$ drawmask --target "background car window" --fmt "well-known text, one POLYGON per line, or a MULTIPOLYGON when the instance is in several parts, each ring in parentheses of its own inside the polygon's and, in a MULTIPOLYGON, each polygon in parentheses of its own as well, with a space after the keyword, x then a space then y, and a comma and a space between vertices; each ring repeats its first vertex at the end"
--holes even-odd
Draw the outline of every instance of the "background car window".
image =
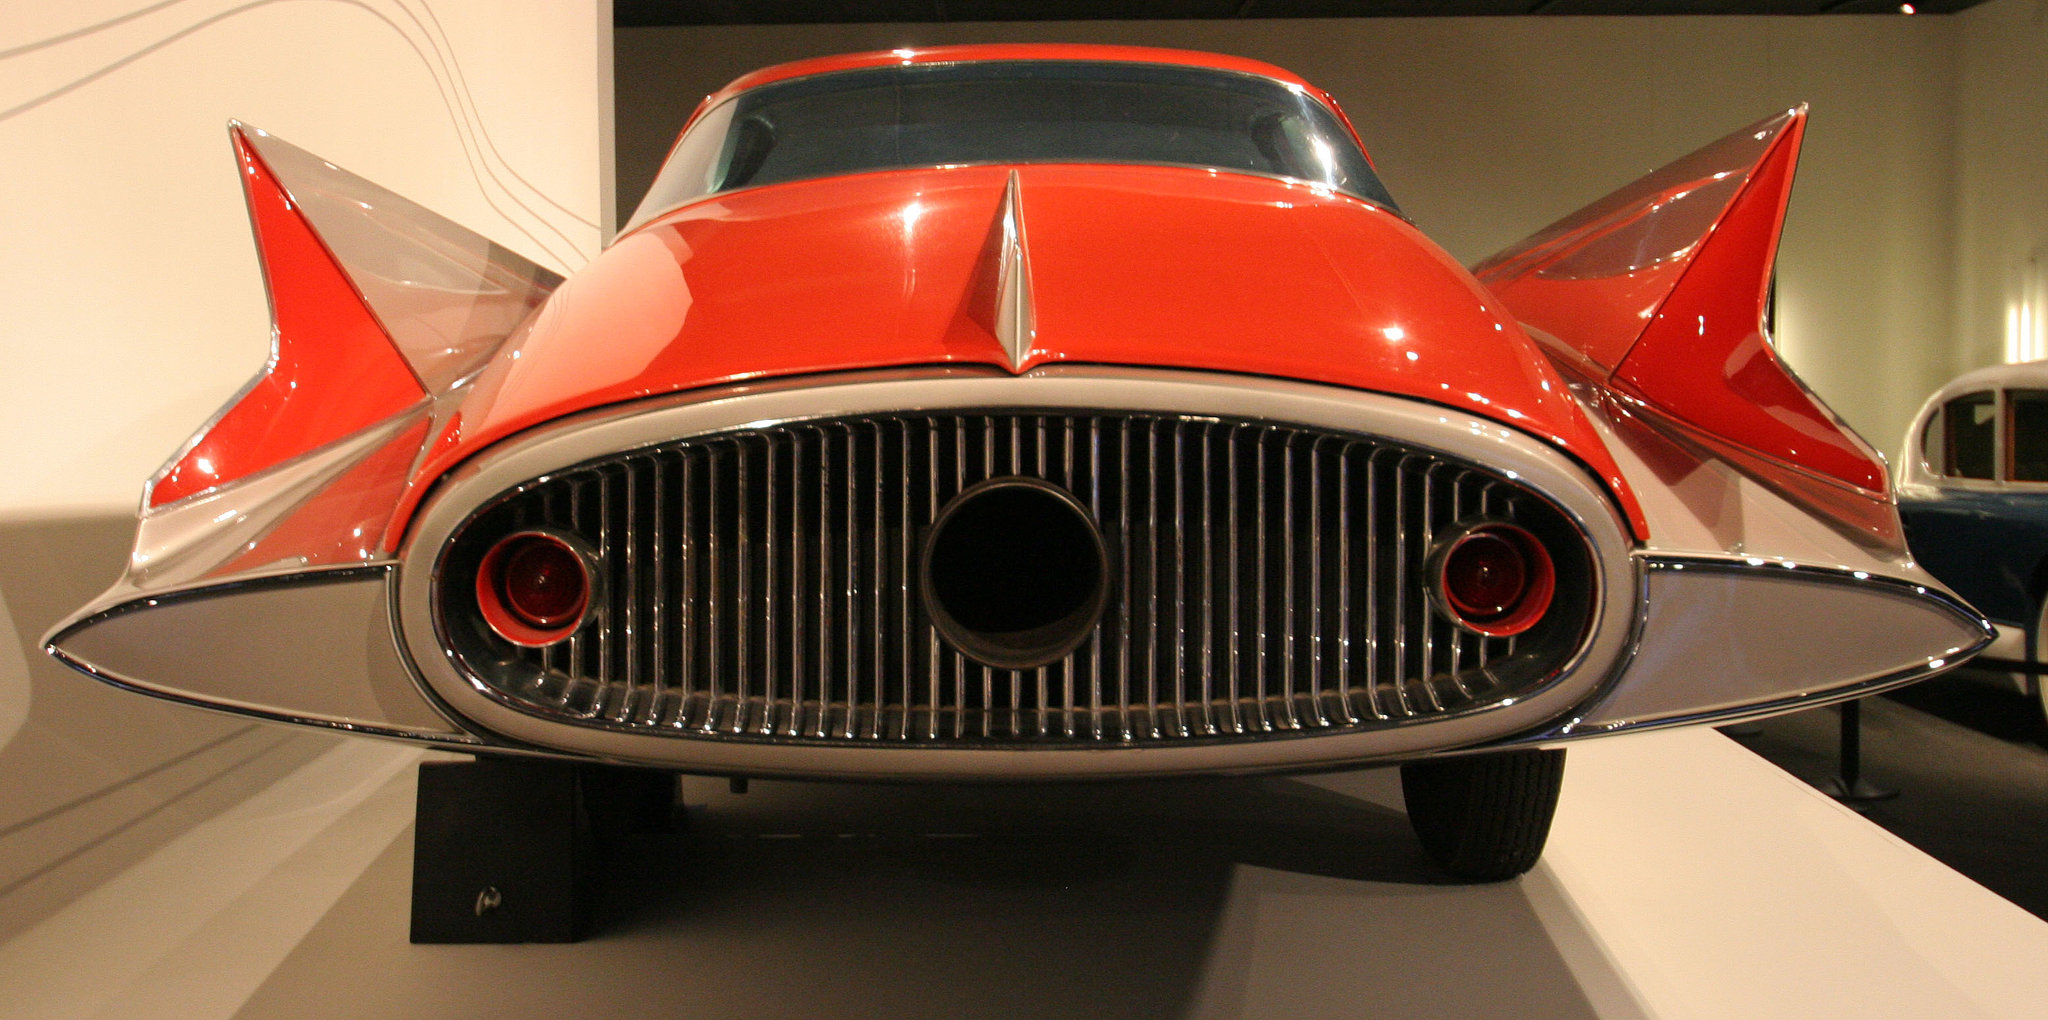
POLYGON ((1990 479, 1995 477, 1996 455, 1996 401, 1993 392, 1981 392, 1964 395, 1949 401, 1943 409, 1945 439, 1944 474, 1954 477, 1990 479))
POLYGON ((2007 391, 2008 420, 2007 425, 2008 444, 2012 457, 2008 479, 2020 481, 2048 482, 2048 391, 2030 390, 2007 391))

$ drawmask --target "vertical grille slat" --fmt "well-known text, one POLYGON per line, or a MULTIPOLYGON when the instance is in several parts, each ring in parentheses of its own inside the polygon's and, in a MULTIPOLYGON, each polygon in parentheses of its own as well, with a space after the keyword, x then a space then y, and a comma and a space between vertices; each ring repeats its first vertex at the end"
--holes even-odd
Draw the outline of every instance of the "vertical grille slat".
MULTIPOLYGON (((1251 683, 1253 687, 1253 705, 1261 729, 1272 729, 1272 717, 1266 714, 1266 547, 1272 538, 1272 528, 1266 527, 1266 507, 1273 500, 1254 500, 1253 505, 1253 548, 1258 553, 1251 566, 1251 590, 1256 593, 1251 603, 1252 635, 1255 652, 1251 657, 1251 683)), ((1253 468, 1253 486, 1256 492, 1272 492, 1266 481, 1266 432, 1257 429, 1253 446, 1257 459, 1253 468)))
POLYGON ((1144 531, 1148 553, 1147 568, 1141 576, 1146 588, 1145 617, 1145 652, 1143 674, 1145 681, 1144 731, 1155 739, 1160 735, 1159 712, 1159 681, 1160 677, 1159 646, 1163 636, 1160 621, 1161 609, 1159 591, 1160 569, 1159 477, 1158 466, 1157 420, 1147 420, 1145 451, 1145 477, 1143 485, 1146 511, 1144 531))
POLYGON ((763 570, 761 585, 760 619, 763 631, 762 660, 763 685, 758 734, 771 736, 775 730, 775 707, 780 700, 785 678, 777 667, 780 632, 787 621, 776 610, 776 599, 780 574, 778 559, 779 548, 782 488, 778 483, 776 453, 780 444, 764 443, 763 468, 765 495, 763 570))
MULTIPOLYGON (((1076 679, 1079 651, 1069 653, 1062 663, 1062 674, 1064 679, 1062 723, 1062 736, 1069 740, 1075 737, 1077 730, 1075 717, 1077 708, 1076 697, 1077 690, 1076 679)), ((1062 457, 1061 462, 1066 488, 1077 492, 1080 488, 1075 469, 1075 420, 1071 417, 1062 417, 1062 457)), ((1096 643, 1092 635, 1083 645, 1091 647, 1096 643)))
POLYGON ((1307 519, 1310 547, 1308 554, 1309 635, 1311 663, 1309 673, 1311 713, 1317 728, 1328 726, 1328 718, 1325 712, 1323 684, 1323 636, 1322 625, 1324 604, 1322 534, 1324 527, 1322 508, 1322 463, 1318 456, 1324 437, 1315 437, 1309 449, 1309 506, 1307 519))
POLYGON ((1134 736, 1130 728, 1130 602, 1134 602, 1129 590, 1137 585, 1137 579, 1130 575, 1130 549, 1136 542, 1130 535, 1130 462, 1130 422, 1126 419, 1116 431, 1116 484, 1122 498, 1116 501, 1116 547, 1122 551, 1122 584, 1118 584, 1118 620, 1116 648, 1116 708, 1118 727, 1126 740, 1134 736))
MULTIPOLYGON (((1464 637, 1453 627, 1447 633, 1447 642, 1449 646, 1449 658, 1446 675, 1462 697, 1470 697, 1473 691, 1462 674, 1464 637)), ((1452 480, 1451 497, 1452 519, 1464 519, 1460 511, 1463 501, 1467 472, 1457 471, 1452 480)))
MULTIPOLYGON (((671 724, 681 729, 691 724, 698 700, 696 654, 694 643, 694 613, 698 601, 695 583, 697 558, 692 519, 683 515, 682 508, 692 503, 693 468, 699 459, 695 454, 687 452, 678 458, 676 466, 677 485, 669 491, 673 498, 661 504, 661 512, 675 521, 677 561, 671 571, 679 585, 674 594, 674 614, 678 620, 678 631, 673 644, 673 658, 665 648, 664 658, 674 682, 680 685, 678 710, 671 724)), ((664 587, 664 598, 672 597, 664 587)))
MULTIPOLYGON (((884 567, 888 559, 888 537, 891 533, 884 526, 884 509, 888 502, 887 486, 892 477, 885 464, 885 427, 880 423, 871 423, 872 449, 872 477, 876 484, 873 503, 872 529, 868 541, 872 572, 868 588, 872 645, 871 654, 873 685, 876 707, 869 716, 867 737, 879 740, 884 723, 884 706, 888 704, 886 687, 890 673, 885 655, 887 636, 891 629, 885 625, 885 610, 887 595, 884 567)), ((858 705, 857 691, 850 699, 858 705)))
MULTIPOLYGON (((1240 655, 1242 641, 1240 583, 1240 492, 1237 443, 1233 442, 1225 450, 1227 482, 1226 503, 1226 555, 1228 582, 1227 666, 1226 671, 1231 732, 1238 735, 1246 732, 1241 698, 1242 662, 1240 655)), ((1240 427, 1232 427, 1232 439, 1243 433, 1240 427)))
POLYGON ((808 729, 814 737, 826 736, 828 710, 831 703, 831 672, 834 637, 832 609, 830 595, 835 579, 833 572, 831 498, 831 434, 821 428, 816 434, 820 467, 817 473, 817 527, 814 537, 816 552, 817 625, 813 629, 815 640, 813 648, 817 709, 809 727, 799 726, 799 730, 808 729))
POLYGON ((1213 688, 1214 664, 1214 602, 1217 596, 1213 583, 1214 561, 1214 525, 1211 448, 1212 423, 1202 422, 1201 427, 1200 460, 1201 526, 1201 593, 1199 597, 1201 646, 1198 674, 1201 686, 1200 702, 1204 734, 1212 735, 1217 732, 1213 688))
MULTIPOLYGON (((730 694, 719 709, 719 731, 737 734, 744 733, 746 707, 751 703, 752 679, 759 667, 753 652, 752 633, 761 627, 753 621, 758 614, 753 603, 753 563, 759 553, 748 532, 759 532, 749 524, 754 497, 749 445, 737 440, 716 446, 730 466, 725 504, 713 504, 714 526, 724 524, 728 510, 731 515, 731 540, 729 544, 725 598, 712 612, 721 613, 735 632, 735 640, 729 645, 724 674, 730 694)), ((720 644, 715 635, 708 640, 720 644)))
MULTIPOLYGON (((706 526, 707 593, 703 616, 706 622, 723 618, 728 611, 722 599, 721 562, 718 537, 724 529, 720 527, 719 516, 722 505, 718 481, 720 444, 711 444, 704 452, 706 492, 705 513, 688 515, 694 533, 694 518, 702 518, 706 526)), ((716 711, 724 701, 724 677, 720 654, 723 644, 717 637, 706 635, 704 658, 706 663, 705 686, 709 698, 697 729, 709 734, 717 729, 716 711)))
POLYGON ((1281 560, 1282 590, 1280 633, 1282 649, 1281 676, 1284 687, 1282 704, 1288 729, 1301 729, 1296 703, 1295 564, 1295 542, 1298 531, 1294 513, 1295 501, 1294 450, 1292 443, 1283 438, 1281 449, 1282 468, 1280 533, 1282 544, 1281 560))
MULTIPOLYGON (((591 677, 574 684, 577 711, 583 717, 594 720, 599 719, 609 695, 615 687, 614 651, 619 633, 618 629, 608 628, 597 634, 594 644, 597 658, 591 677)), ((593 483, 597 496, 592 502, 592 526, 601 536, 613 533, 610 525, 612 488, 609 472, 600 472, 593 483)), ((615 598, 617 576, 608 578, 612 583, 610 590, 600 587, 601 596, 615 598)))
MULTIPOLYGON (((858 568, 861 549, 872 549, 872 541, 859 541, 857 522, 861 490, 852 483, 859 473, 856 430, 849 426, 844 429, 847 456, 839 467, 843 474, 838 480, 839 489, 846 493, 844 532, 845 571, 842 592, 845 621, 844 672, 846 691, 844 702, 843 737, 851 740, 858 732, 859 678, 865 673, 879 675, 879 664, 864 670, 857 660, 860 628, 858 568)), ((870 476, 875 476, 876 465, 871 465, 870 476)))
MULTIPOLYGON (((1442 705, 1432 681, 1435 667, 1434 656, 1438 628, 1422 599, 1417 597, 1415 611, 1419 619, 1420 647, 1418 667, 1419 683, 1423 696, 1432 711, 1441 711, 1442 705)), ((1421 474, 1420 513, 1415 517, 1420 523, 1420 535, 1413 554, 1418 565, 1422 564, 1433 539, 1433 532, 1430 509, 1434 502, 1436 464, 1432 463, 1421 474)))
MULTIPOLYGON (((921 631, 912 623, 910 551, 913 534, 911 526, 912 486, 915 479, 911 469, 911 429, 906 421, 895 424, 899 443, 898 477, 901 481, 896 526, 890 532, 897 537, 899 614, 900 663, 904 693, 900 709, 899 739, 907 742, 912 731, 915 701, 912 691, 912 665, 919 650, 915 646, 921 631)), ((931 697, 934 704, 937 700, 936 668, 931 669, 931 697)))
MULTIPOLYGON (((1351 620, 1352 593, 1351 588, 1351 513, 1337 513, 1336 517, 1338 537, 1337 620, 1338 631, 1336 680, 1339 694, 1338 702, 1345 725, 1355 725, 1360 721, 1351 694, 1350 670, 1352 641, 1351 620)), ((1338 484, 1336 499, 1339 508, 1350 507, 1351 443, 1340 445, 1336 465, 1338 484)), ((1364 690, 1371 696, 1369 675, 1364 690)), ((1369 516, 1371 509, 1369 501, 1365 511, 1369 516)))
POLYGON ((1174 692, 1174 736, 1187 736, 1190 732, 1188 724, 1188 698, 1186 682, 1186 610, 1187 602, 1185 550, 1185 469, 1184 429, 1174 429, 1172 433, 1172 454, 1168 462, 1171 468, 1173 503, 1172 605, 1174 618, 1173 639, 1173 667, 1169 676, 1174 692))
POLYGON ((806 625, 813 620, 803 609, 810 587, 807 576, 808 539, 813 537, 805 519, 803 499, 809 488, 804 482, 805 453, 811 433, 799 429, 791 435, 791 479, 787 488, 789 524, 787 529, 777 526, 776 531, 787 536, 790 584, 785 601, 788 609, 782 618, 789 632, 788 711, 785 735, 794 737, 802 732, 801 713, 806 691, 806 625))
MULTIPOLYGON (((1100 627, 1088 641, 1090 668, 1089 699, 1090 709, 1090 735, 1098 741, 1106 734, 1103 711, 1103 645, 1108 640, 1100 627)), ((1088 456, 1090 477, 1088 506, 1099 522, 1104 518, 1101 464, 1101 436, 1100 419, 1090 416, 1088 426, 1088 456)))
POLYGON ((512 650, 504 681, 478 675, 508 698, 567 721, 699 738, 909 744, 1103 744, 1245 739, 1382 726, 1499 702, 1548 675, 1514 640, 1462 630, 1434 608, 1422 578, 1436 542, 1454 527, 1482 519, 1523 521, 1556 511, 1526 488, 1477 466, 1366 436, 1328 433, 1268 422, 1156 414, 994 411, 807 421, 674 441, 554 474, 504 499, 507 520, 575 533, 599 559, 599 606, 590 623, 556 646, 512 650), (1069 492, 1096 520, 1108 548, 1109 594, 1101 623, 1064 657, 1025 669, 988 667, 959 652, 935 632, 918 593, 921 549, 934 519, 961 491, 1006 475, 1040 478, 1069 492))
MULTIPOLYGON (((1407 575, 1407 542, 1408 494, 1407 473, 1401 469, 1412 459, 1412 455, 1403 455, 1396 464, 1393 493, 1394 509, 1391 542, 1393 556, 1392 571, 1396 579, 1407 575)), ((1390 642, 1393 655, 1391 685, 1399 713, 1403 716, 1415 715, 1408 690, 1407 641, 1395 640, 1390 642)), ((1397 635, 1408 633, 1407 606, 1410 600, 1407 586, 1398 583, 1389 585, 1392 603, 1390 616, 1397 635)))

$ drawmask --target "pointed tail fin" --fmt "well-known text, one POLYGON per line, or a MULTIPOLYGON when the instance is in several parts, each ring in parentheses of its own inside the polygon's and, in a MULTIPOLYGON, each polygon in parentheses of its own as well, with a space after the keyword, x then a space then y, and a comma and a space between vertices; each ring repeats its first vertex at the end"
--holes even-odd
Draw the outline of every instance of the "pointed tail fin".
POLYGON ((273 313, 273 350, 265 369, 184 447, 151 482, 143 504, 148 511, 255 474, 412 411, 471 376, 560 282, 560 276, 454 223, 264 132, 235 123, 229 133, 239 163, 273 313))
POLYGON ((1476 266, 1474 272, 1566 363, 1615 392, 1693 430, 1814 480, 1880 499, 1889 491, 1882 460, 1776 358, 1762 319, 1806 113, 1803 106, 1753 124, 1647 175, 1476 266))

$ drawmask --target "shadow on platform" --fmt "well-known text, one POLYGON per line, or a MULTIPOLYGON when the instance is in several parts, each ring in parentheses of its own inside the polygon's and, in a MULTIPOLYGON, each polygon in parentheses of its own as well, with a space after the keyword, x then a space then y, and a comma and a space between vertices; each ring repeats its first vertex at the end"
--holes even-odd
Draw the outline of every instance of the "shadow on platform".
POLYGON ((402 835, 252 998, 240 1017, 369 1016, 1028 1016, 1032 1017, 1297 1016, 1594 1016, 1590 1003, 1551 937, 1558 918, 1539 919, 1524 884, 1549 882, 1541 868, 1522 882, 1487 886, 1447 885, 1422 856, 1399 809, 1396 774, 1384 771, 1304 779, 1235 779, 1029 787, 836 785, 758 782, 743 796, 707 781, 686 784, 690 826, 679 836, 637 838, 613 866, 599 933, 582 944, 559 946, 410 946, 405 940, 411 834, 402 835))

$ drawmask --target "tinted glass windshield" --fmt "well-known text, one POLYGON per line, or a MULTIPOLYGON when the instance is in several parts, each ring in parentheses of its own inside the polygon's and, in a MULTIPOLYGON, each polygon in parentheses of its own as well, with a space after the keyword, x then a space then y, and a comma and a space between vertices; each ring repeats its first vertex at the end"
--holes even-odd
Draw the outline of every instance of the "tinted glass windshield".
POLYGON ((1284 83, 1248 74, 1165 65, 1108 62, 1004 61, 896 66, 818 75, 762 86, 721 104, 690 127, 631 221, 634 225, 698 196, 741 187, 882 169, 964 164, 1052 162, 1169 164, 1277 175, 1319 183, 1392 208, 1392 201, 1349 134, 1327 107, 1284 83))

